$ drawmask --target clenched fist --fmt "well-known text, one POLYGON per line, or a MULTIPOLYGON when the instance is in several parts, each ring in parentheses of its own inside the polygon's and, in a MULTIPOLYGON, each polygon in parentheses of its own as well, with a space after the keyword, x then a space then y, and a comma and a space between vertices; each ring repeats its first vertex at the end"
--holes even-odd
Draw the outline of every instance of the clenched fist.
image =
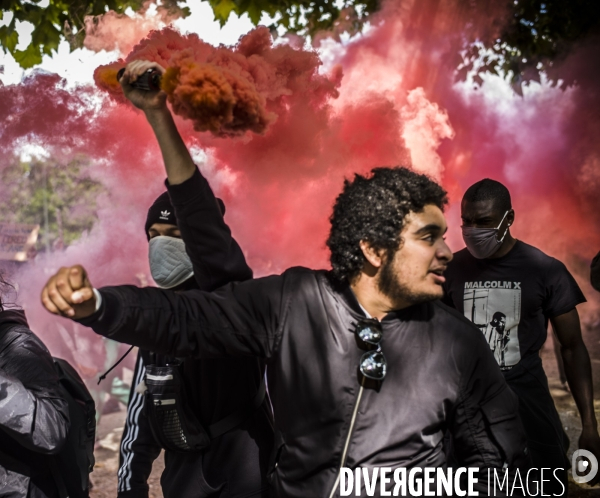
POLYGON ((77 265, 67 268, 63 267, 53 276, 48 281, 42 291, 41 299, 44 306, 51 313, 73 319, 79 319, 87 317, 93 314, 96 308, 96 297, 85 270, 81 265, 77 265))

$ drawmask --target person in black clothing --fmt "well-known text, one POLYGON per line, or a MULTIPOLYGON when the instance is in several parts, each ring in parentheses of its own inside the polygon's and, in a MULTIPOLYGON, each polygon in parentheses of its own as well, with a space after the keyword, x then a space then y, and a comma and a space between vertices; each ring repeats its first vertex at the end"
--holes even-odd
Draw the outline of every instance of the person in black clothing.
MULTIPOLYGON (((576 305, 586 301, 576 282, 562 263, 532 246, 512 237, 509 227, 514 223, 515 215, 508 190, 500 183, 487 178, 473 185, 465 192, 461 207, 463 237, 467 247, 455 254, 446 274, 445 291, 445 302, 475 323, 484 323, 494 313, 501 312, 505 315, 503 355, 496 354, 496 359, 509 385, 519 397, 520 413, 526 432, 534 468, 561 469, 562 483, 566 486, 568 462, 566 455, 568 440, 550 394, 539 352, 546 339, 548 322, 552 323, 556 338, 559 343, 568 381, 581 416, 582 426, 579 447, 592 452, 596 457, 600 457, 600 441, 594 409, 590 359, 582 337, 576 305)), ((548 490, 556 495, 562 495, 565 490, 560 486, 548 490)), ((498 348, 498 342, 489 341, 490 349, 498 348)))
MULTIPOLYGON (((339 497, 343 468, 386 468, 445 467, 444 434, 452 433, 457 464, 480 468, 479 481, 473 489, 487 494, 488 469, 513 474, 528 463, 524 435, 519 421, 516 396, 509 390, 479 329, 455 311, 441 304, 443 273, 452 255, 444 240, 446 225, 442 210, 446 202, 446 192, 430 179, 404 168, 376 168, 368 177, 356 175, 352 182, 347 181, 334 206, 328 243, 331 251, 332 272, 293 268, 280 275, 229 284, 212 293, 193 291, 175 293, 160 289, 125 286, 94 289, 82 266, 63 268, 50 279, 42 293, 42 302, 50 312, 76 320, 113 339, 169 354, 208 358, 259 357, 268 361, 267 378, 274 410, 275 444, 267 477, 277 498, 339 497)), ((384 477, 378 480, 377 491, 386 484, 384 477)), ((361 496, 367 496, 365 486, 361 486, 361 496)), ((187 232, 180 226, 185 241, 187 232)))
MULTIPOLYGON (((0 299, 0 496, 9 496, 13 498, 58 498, 58 490, 50 470, 49 456, 57 453, 66 441, 69 425, 68 403, 58 388, 58 376, 47 348, 29 328, 23 310, 5 310, 0 299)), ((0 276, 0 287, 5 286, 4 280, 0 276)))
MULTIPOLYGON (((150 243, 149 257, 152 276, 159 287, 179 291, 193 289, 212 290, 231 281, 251 279, 252 273, 241 250, 223 219, 224 205, 215 195, 194 164, 176 129, 161 92, 143 92, 128 85, 129 70, 122 80, 126 96, 146 113, 160 144, 168 175, 167 192, 158 197, 148 211, 145 231, 150 243), (183 231, 186 235, 185 243, 180 237, 183 231)), ((244 419, 238 427, 214 439, 206 450, 182 452, 165 451, 165 468, 161 480, 164 497, 223 498, 263 496, 266 488, 264 480, 267 462, 272 445, 273 433, 269 401, 265 398, 259 409, 244 419)), ((210 359, 201 360, 186 358, 182 363, 185 391, 190 408, 205 428, 249 407, 263 381, 264 363, 254 358, 216 360, 210 359)), ((148 364, 164 365, 178 361, 165 355, 156 355, 147 350, 139 350, 125 427, 121 444, 118 492, 118 497, 148 498, 147 480, 161 447, 153 436, 141 388, 148 364)))

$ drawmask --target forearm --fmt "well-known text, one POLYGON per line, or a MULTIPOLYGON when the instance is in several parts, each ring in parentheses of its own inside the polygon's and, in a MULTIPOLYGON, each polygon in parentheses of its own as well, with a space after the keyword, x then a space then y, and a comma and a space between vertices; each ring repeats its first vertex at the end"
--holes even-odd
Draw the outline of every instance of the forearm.
POLYGON ((184 182, 192 176, 196 167, 185 144, 178 131, 170 111, 166 105, 159 108, 146 109, 145 113, 146 117, 154 132, 160 147, 168 179, 171 185, 177 185, 184 182))
MULTIPOLYGON (((273 337, 264 333, 262 325, 256 322, 255 317, 247 314, 248 309, 240 306, 236 301, 237 297, 232 286, 220 289, 217 294, 192 291, 177 293, 154 288, 136 288, 131 286, 101 288, 102 306, 97 312, 79 321, 84 325, 91 327, 96 333, 146 350, 177 357, 218 358, 233 356, 251 356, 266 357, 271 350, 273 337)), ((255 296, 265 297, 252 286, 241 297, 247 300, 255 296)), ((279 281, 274 280, 274 288, 278 288, 279 281)))
POLYGON ((566 377, 580 414, 583 430, 597 430, 597 423, 594 411, 593 400, 593 390, 591 364, 588 352, 583 342, 571 347, 561 347, 561 354, 564 364, 566 377))

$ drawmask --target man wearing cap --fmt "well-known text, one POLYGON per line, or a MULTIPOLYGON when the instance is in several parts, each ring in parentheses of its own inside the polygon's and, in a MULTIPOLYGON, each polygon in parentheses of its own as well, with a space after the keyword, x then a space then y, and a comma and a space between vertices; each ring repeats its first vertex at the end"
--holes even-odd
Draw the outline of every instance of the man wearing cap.
MULTIPOLYGON (((251 357, 239 359, 181 359, 141 349, 138 354, 124 431, 121 443, 118 490, 118 498, 147 498, 149 494, 147 481, 154 461, 164 445, 159 443, 162 427, 155 427, 152 399, 147 393, 149 372, 175 365, 183 381, 184 402, 192 417, 199 422, 212 439, 203 450, 180 450, 167 447, 161 485, 165 498, 240 498, 265 496, 265 475, 268 457, 272 446, 272 432, 270 406, 264 394, 264 366, 262 361, 251 357)), ((216 199, 210 187, 193 163, 169 115, 163 116, 168 131, 152 120, 152 105, 158 96, 124 86, 126 96, 146 112, 159 140, 168 175, 167 191, 159 196, 148 210, 145 233, 149 241, 149 260, 152 277, 160 288, 180 291, 192 289, 212 290, 231 281, 250 279, 253 274, 223 218, 225 207, 220 199, 216 199)))

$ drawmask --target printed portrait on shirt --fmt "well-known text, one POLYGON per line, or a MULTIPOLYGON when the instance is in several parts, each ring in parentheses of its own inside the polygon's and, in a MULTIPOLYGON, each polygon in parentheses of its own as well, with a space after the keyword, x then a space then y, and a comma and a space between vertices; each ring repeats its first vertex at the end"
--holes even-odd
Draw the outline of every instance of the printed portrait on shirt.
POLYGON ((465 282, 464 295, 464 315, 478 327, 484 335, 496 360, 501 368, 507 370, 518 363, 521 358, 519 343, 518 330, 521 314, 521 291, 519 282, 495 281, 486 281, 484 282, 465 282))

